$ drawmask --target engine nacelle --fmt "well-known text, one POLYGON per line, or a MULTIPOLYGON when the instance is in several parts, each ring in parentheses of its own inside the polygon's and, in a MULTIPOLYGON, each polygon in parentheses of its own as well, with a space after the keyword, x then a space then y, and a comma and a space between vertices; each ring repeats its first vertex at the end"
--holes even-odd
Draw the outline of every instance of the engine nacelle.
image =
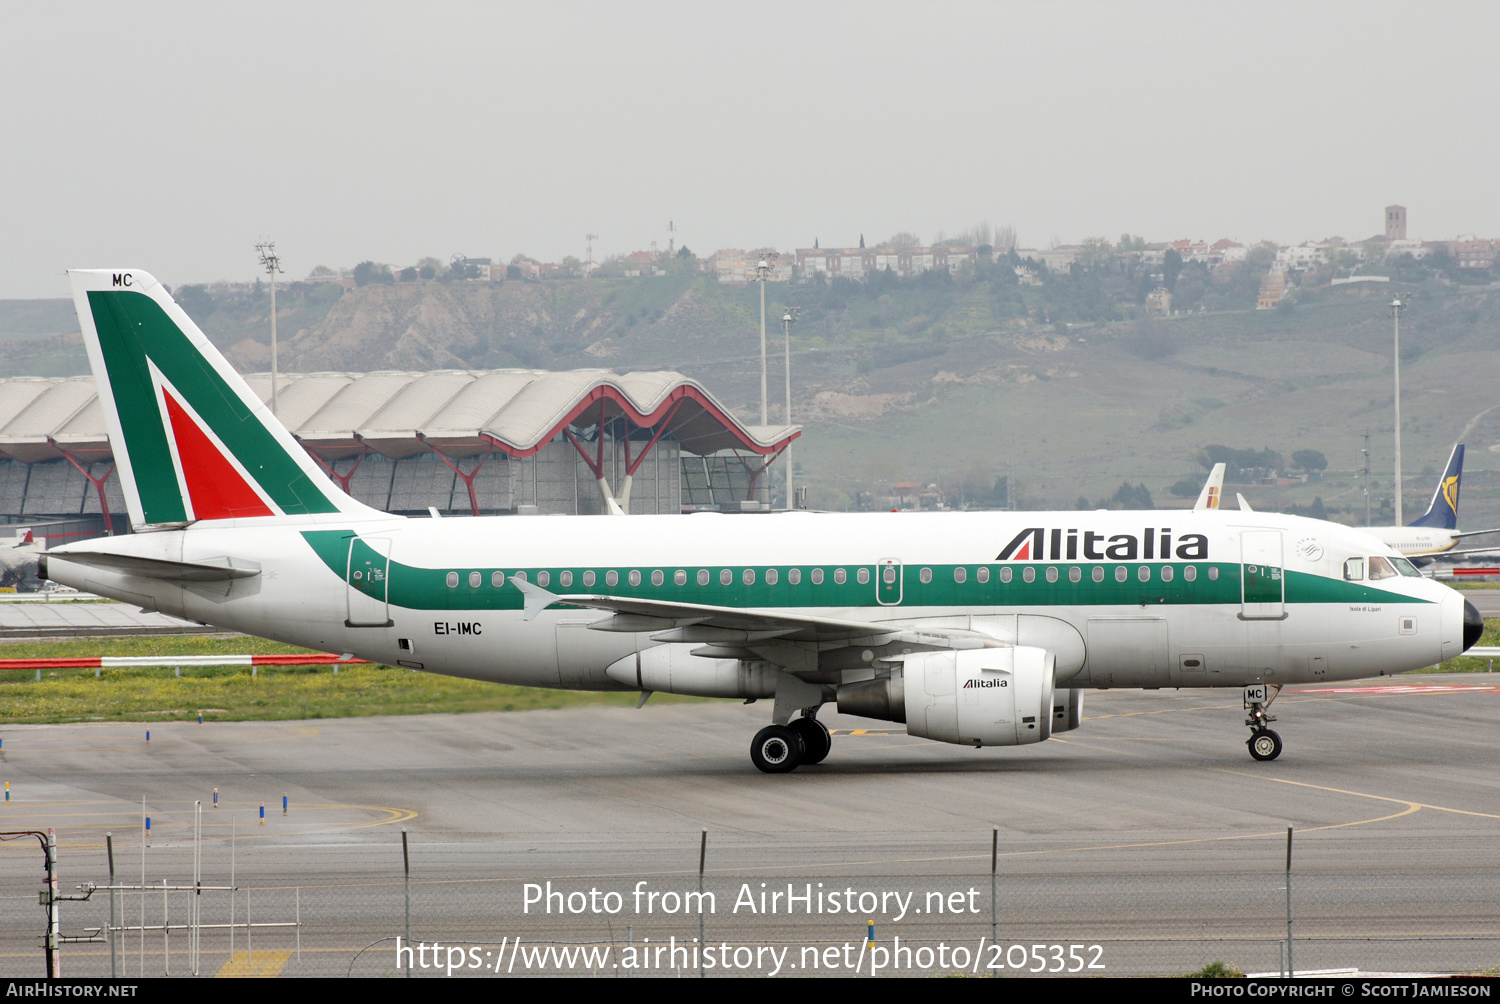
POLYGON ((606 668, 605 673, 610 679, 631 689, 707 697, 752 698, 772 698, 776 691, 776 666, 766 662, 708 658, 691 655, 694 644, 661 644, 623 658, 606 668))
MULTIPOLYGON (((841 686, 837 691, 839 712, 906 723, 908 734, 952 743, 979 746, 1002 746, 1028 744, 1045 740, 1053 733, 1056 712, 1054 694, 1055 656, 1045 649, 1020 646, 922 654, 905 659, 902 669, 893 670, 889 678, 841 686)), ((1073 728, 1081 716, 1081 696, 1069 696, 1063 707, 1063 726, 1073 728)))
POLYGON ((1083 690, 1079 688, 1055 689, 1052 702, 1053 710, 1051 732, 1054 734, 1078 728, 1082 722, 1083 708, 1083 690))

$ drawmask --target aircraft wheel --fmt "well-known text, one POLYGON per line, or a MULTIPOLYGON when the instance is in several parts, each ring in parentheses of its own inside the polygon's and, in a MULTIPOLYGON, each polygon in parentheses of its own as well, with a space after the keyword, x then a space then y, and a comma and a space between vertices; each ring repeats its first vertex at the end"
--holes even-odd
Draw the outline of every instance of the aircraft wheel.
POLYGON ((1249 750, 1253 758, 1259 761, 1268 761, 1276 759, 1282 750, 1283 744, 1279 735, 1274 731, 1267 729, 1254 731, 1248 743, 1249 750))
POLYGON ((804 754, 801 762, 805 765, 812 765, 822 762, 831 750, 831 736, 827 727, 815 718, 801 717, 790 723, 789 728, 797 733, 803 744, 804 754))
POLYGON ((796 731, 787 726, 771 725, 759 731, 754 738, 751 749, 751 760, 758 769, 767 773, 783 773, 793 771, 804 759, 803 741, 796 731))

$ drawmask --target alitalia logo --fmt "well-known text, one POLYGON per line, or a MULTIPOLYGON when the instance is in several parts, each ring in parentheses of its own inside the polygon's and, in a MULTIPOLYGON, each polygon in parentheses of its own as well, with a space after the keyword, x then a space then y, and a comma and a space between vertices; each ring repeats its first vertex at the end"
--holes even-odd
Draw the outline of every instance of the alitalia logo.
POLYGON ((995 561, 1098 560, 1130 561, 1141 560, 1208 560, 1208 538, 1202 534, 1185 534, 1174 538, 1171 528, 1145 528, 1138 534, 1131 533, 1108 535, 1090 530, 1032 527, 1020 531, 997 555, 995 561))
POLYGON ((969 679, 964 684, 962 689, 991 688, 1003 688, 1008 686, 1008 680, 1004 679, 969 679))

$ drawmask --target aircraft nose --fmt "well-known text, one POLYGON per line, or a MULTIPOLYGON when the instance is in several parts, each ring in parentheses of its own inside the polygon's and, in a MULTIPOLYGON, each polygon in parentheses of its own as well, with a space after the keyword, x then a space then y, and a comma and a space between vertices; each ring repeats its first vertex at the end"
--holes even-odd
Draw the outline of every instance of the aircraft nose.
POLYGON ((1482 616, 1472 602, 1466 599, 1464 603, 1463 634, 1463 650, 1466 651, 1478 642, 1484 630, 1484 622, 1482 616))

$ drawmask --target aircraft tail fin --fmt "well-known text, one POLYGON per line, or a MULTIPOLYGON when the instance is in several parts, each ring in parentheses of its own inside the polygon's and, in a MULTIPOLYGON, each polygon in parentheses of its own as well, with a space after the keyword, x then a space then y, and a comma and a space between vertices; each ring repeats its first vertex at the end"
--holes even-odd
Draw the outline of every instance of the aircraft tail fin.
POLYGON ((1420 517, 1407 525, 1442 529, 1456 529, 1458 525, 1457 511, 1464 455, 1464 444, 1459 444, 1454 447, 1445 470, 1437 486, 1427 511, 1420 517))
POLYGON ((1226 467, 1226 463, 1215 463, 1194 506, 1194 512, 1217 509, 1220 505, 1222 490, 1226 467))
POLYGON ((197 520, 343 513, 368 517, 378 514, 345 494, 318 466, 154 277, 140 270, 70 270, 76 309, 132 524, 136 528, 180 526, 197 520))

